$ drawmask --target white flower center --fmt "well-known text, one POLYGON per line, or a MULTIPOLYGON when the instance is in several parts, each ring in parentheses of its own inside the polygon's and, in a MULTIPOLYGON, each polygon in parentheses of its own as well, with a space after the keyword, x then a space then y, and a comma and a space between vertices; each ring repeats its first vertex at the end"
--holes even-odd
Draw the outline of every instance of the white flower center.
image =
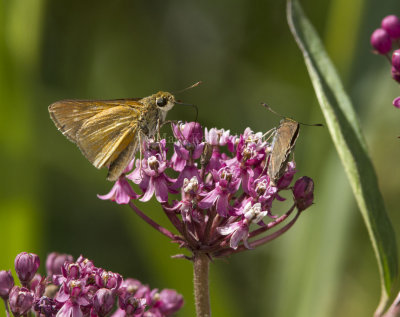
POLYGON ((254 204, 250 209, 248 205, 252 203, 249 203, 245 206, 244 211, 244 215, 245 217, 249 222, 256 223, 260 222, 263 218, 267 215, 268 211, 262 211, 261 208, 261 204, 259 203, 254 204))
POLYGON ((186 178, 184 180, 184 184, 183 182, 184 188, 184 192, 187 193, 191 191, 197 191, 198 187, 198 182, 197 177, 193 176, 190 181, 186 178))

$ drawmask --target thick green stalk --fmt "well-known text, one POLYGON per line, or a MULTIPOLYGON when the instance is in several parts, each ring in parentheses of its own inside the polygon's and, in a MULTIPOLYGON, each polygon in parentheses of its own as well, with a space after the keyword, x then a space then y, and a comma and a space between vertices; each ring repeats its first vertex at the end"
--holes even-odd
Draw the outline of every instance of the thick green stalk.
POLYGON ((196 317, 210 317, 211 315, 210 303, 209 290, 209 264, 210 260, 206 254, 202 253, 194 253, 194 291, 196 311, 196 317))

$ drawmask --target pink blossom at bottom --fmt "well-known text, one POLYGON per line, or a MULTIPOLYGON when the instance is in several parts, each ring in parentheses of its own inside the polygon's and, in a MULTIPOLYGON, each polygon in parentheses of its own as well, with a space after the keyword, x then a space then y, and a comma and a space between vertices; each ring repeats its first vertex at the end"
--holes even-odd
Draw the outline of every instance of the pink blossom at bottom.
POLYGON ((136 194, 129 183, 128 182, 125 177, 120 177, 115 183, 111 190, 108 194, 102 195, 97 195, 99 199, 106 200, 110 200, 114 201, 119 204, 128 204, 131 199, 137 199, 140 195, 136 194))
POLYGON ((61 309, 58 312, 56 316, 57 317, 83 317, 83 313, 78 304, 71 301, 66 301, 68 302, 65 302, 61 309))

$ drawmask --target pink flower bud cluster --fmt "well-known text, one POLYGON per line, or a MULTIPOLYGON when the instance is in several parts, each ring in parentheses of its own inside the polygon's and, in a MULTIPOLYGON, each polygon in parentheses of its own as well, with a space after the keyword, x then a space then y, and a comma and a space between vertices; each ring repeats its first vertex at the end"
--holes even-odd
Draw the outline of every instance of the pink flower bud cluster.
POLYGON ((74 262, 71 255, 52 253, 48 256, 46 263, 47 276, 41 276, 37 271, 40 263, 38 255, 24 252, 18 255, 15 260, 15 269, 23 287, 15 286, 11 271, 0 271, 0 294, 6 305, 6 312, 10 310, 15 317, 21 316, 31 312, 39 316, 75 317, 129 316, 158 317, 169 316, 179 310, 183 304, 183 297, 174 290, 165 289, 160 292, 156 289, 151 289, 146 285, 141 284, 138 280, 130 279, 123 279, 121 275, 94 266, 93 262, 81 256, 74 262))
POLYGON ((250 249, 274 239, 292 226, 301 212, 313 203, 313 181, 307 177, 300 178, 295 185, 291 186, 296 171, 294 161, 287 163, 283 176, 278 180, 271 181, 267 172, 271 146, 262 133, 254 133, 249 127, 241 135, 233 135, 228 131, 212 128, 203 130, 198 122, 172 124, 172 128, 175 139, 172 152, 169 156, 165 138, 159 142, 147 139, 142 146, 142 159, 128 167, 123 175, 118 179, 109 193, 98 198, 114 200, 119 204, 129 204, 134 211, 148 223, 180 245, 194 252, 205 252, 211 257, 223 256, 246 249, 250 249), (179 233, 173 233, 157 224, 134 204, 135 199, 147 203, 154 195, 166 215, 179 233), (272 207, 286 200, 281 194, 290 191, 293 202, 287 210, 276 215, 272 207), (272 234, 260 238, 261 234, 283 223, 287 223, 272 234), (137 194, 137 190, 132 188, 133 183, 139 187, 143 194, 137 194), (294 217, 289 217, 295 208, 297 212, 294 217))
POLYGON ((371 44, 377 53, 384 55, 392 50, 393 46, 400 38, 400 19, 395 15, 389 15, 382 19, 381 23, 381 27, 375 30, 372 34, 370 40, 371 44))
MULTIPOLYGON (((381 24, 381 28, 376 29, 372 34, 370 41, 377 54, 385 55, 390 60, 391 64, 391 75, 394 80, 400 83, 400 19, 395 15, 389 15, 382 19, 381 24), (393 50, 391 57, 390 57, 389 53, 393 50)), ((393 100, 393 104, 396 108, 400 108, 400 97, 393 100)))

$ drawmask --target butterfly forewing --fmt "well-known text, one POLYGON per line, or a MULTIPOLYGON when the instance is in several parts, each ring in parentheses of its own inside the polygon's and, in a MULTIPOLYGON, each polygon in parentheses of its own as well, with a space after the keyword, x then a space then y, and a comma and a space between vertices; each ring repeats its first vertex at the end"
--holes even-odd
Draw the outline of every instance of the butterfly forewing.
POLYGON ((115 105, 102 102, 95 101, 77 100, 62 100, 64 101, 59 101, 49 106, 49 112, 52 119, 59 130, 68 138, 72 141, 76 143, 76 135, 79 130, 85 121, 99 113, 110 108, 114 107, 115 105))
POLYGON ((78 145, 84 155, 95 167, 100 168, 107 165, 116 160, 120 153, 135 139, 138 128, 137 124, 139 113, 138 109, 126 105, 122 106, 116 106, 99 113, 86 121, 79 130, 76 137, 78 145))
POLYGON ((273 139, 272 146, 272 151, 270 155, 270 159, 268 167, 268 174, 270 177, 272 182, 275 183, 282 176, 285 171, 289 158, 289 156, 295 145, 298 135, 300 126, 298 122, 290 119, 283 119, 280 124, 277 130, 273 139))

